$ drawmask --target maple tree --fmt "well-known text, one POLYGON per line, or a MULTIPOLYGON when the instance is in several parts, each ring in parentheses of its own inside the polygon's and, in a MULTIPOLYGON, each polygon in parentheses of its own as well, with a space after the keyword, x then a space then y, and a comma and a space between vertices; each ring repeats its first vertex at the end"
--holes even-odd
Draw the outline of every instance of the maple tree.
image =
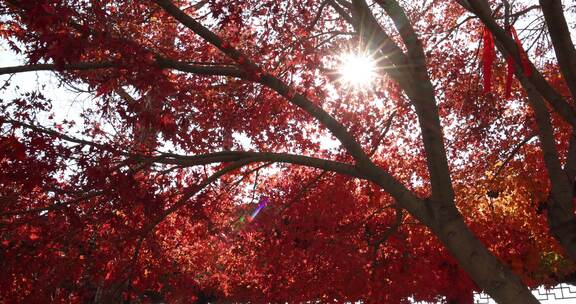
POLYGON ((26 59, 22 66, 0 67, 0 75, 50 70, 69 88, 91 94, 90 105, 73 120, 53 119, 56 103, 40 90, 18 92, 20 96, 0 99, 0 166, 0 298, 3 302, 158 303, 353 301, 408 304, 409 299, 471 304, 473 291, 484 291, 500 303, 538 303, 527 288, 566 281, 576 269, 576 222, 574 216, 574 193, 576 170, 576 115, 573 97, 576 93, 576 53, 567 20, 575 12, 557 0, 541 0, 538 4, 515 1, 460 0, 402 1, 393 0, 173 1, 44 0, 36 1, 2 0, 0 34, 3 43, 26 59), (368 86, 356 89, 337 79, 342 53, 369 54, 375 60, 377 78, 368 86), (340 145, 326 149, 322 143, 330 138, 340 145), (517 24, 526 24, 528 34, 514 31, 517 24))

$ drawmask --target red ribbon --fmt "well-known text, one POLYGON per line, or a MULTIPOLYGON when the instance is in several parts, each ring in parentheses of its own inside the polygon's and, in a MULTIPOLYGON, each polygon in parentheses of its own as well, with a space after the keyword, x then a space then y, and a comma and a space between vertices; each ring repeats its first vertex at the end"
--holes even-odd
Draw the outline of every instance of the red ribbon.
MULTIPOLYGON (((508 31, 513 38, 515 42, 520 56, 522 69, 523 69, 523 74, 527 77, 531 77, 532 73, 531 65, 526 52, 522 46, 521 42, 518 36, 516 31, 513 26, 508 27, 508 31)), ((505 98, 509 98, 511 94, 511 91, 513 75, 515 71, 513 58, 509 55, 507 59, 507 75, 505 87, 505 98)))
POLYGON ((482 64, 483 78, 483 85, 484 93, 487 93, 491 91, 491 86, 492 66, 495 59, 496 53, 495 55, 494 39, 492 33, 486 28, 484 28, 483 33, 483 43, 482 64))

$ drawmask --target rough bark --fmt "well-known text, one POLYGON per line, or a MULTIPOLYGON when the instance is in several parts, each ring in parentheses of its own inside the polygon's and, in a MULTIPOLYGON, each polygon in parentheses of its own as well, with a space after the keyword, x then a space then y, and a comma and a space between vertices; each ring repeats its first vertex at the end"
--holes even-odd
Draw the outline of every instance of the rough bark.
POLYGON ((514 273, 494 256, 487 249, 476 237, 469 229, 455 207, 451 206, 447 206, 435 211, 437 215, 432 225, 432 230, 458 261, 460 265, 474 280, 478 285, 498 303, 540 303, 514 273))
POLYGON ((573 194, 573 188, 572 183, 566 173, 562 168, 557 149, 549 113, 544 101, 527 80, 522 75, 518 75, 524 88, 525 88, 529 97, 528 99, 535 114, 536 120, 539 130, 538 134, 540 141, 540 145, 544 155, 544 160, 551 183, 551 189, 547 204, 547 216, 550 229, 552 233, 573 260, 576 260, 576 218, 574 215, 573 194))
POLYGON ((549 34, 554 48, 561 72, 571 92, 572 96, 576 96, 576 52, 563 11, 561 0, 539 0, 548 29, 549 34))

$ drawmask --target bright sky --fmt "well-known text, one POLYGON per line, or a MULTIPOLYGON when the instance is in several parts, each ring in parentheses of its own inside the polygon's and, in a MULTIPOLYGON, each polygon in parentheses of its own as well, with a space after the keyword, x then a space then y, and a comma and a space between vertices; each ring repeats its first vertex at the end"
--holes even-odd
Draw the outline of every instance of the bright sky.
MULTIPOLYGON (((90 97, 85 94, 79 94, 72 93, 64 87, 58 87, 59 81, 52 72, 44 71, 40 72, 34 72, 20 73, 13 75, 4 75, 0 76, 0 87, 3 86, 6 80, 10 79, 11 84, 8 90, 2 92, 2 99, 7 100, 19 97, 19 93, 27 92, 45 86, 43 90, 40 90, 45 97, 52 99, 53 109, 55 121, 60 121, 64 119, 73 120, 80 124, 82 120, 79 115, 84 104, 90 97), (15 89, 17 85, 20 89, 15 89)), ((23 65, 22 57, 15 54, 7 48, 5 44, 0 43, 0 67, 23 65)))

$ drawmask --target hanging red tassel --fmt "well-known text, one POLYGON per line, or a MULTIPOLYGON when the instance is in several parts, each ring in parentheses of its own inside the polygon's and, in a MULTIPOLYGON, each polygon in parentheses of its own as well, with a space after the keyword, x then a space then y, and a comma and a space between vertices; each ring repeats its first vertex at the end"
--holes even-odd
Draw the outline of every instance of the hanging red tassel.
POLYGON ((517 33, 513 27, 511 26, 509 30, 514 39, 516 43, 517 49, 519 50, 522 66, 523 72, 526 77, 530 77, 532 75, 532 71, 530 63, 528 56, 526 52, 522 46, 521 42, 518 37, 517 33))
POLYGON ((483 43, 482 64, 483 78, 483 85, 484 93, 487 93, 491 91, 491 86, 492 66, 495 59, 496 53, 495 55, 494 39, 492 33, 485 27, 483 31, 483 43))
MULTIPOLYGON (((518 36, 516 31, 513 26, 509 26, 508 29, 509 34, 513 37, 520 55, 521 62, 523 73, 526 77, 530 77, 532 73, 531 66, 526 52, 523 48, 520 40, 518 36)), ((512 81, 514 72, 515 72, 514 63, 512 56, 508 56, 507 61, 508 64, 507 69, 507 75, 505 87, 505 98, 509 98, 511 94, 512 81)))
POLYGON ((510 55, 507 58, 507 74, 505 86, 505 98, 509 98, 511 96, 511 92, 513 77, 515 70, 513 59, 510 55))

